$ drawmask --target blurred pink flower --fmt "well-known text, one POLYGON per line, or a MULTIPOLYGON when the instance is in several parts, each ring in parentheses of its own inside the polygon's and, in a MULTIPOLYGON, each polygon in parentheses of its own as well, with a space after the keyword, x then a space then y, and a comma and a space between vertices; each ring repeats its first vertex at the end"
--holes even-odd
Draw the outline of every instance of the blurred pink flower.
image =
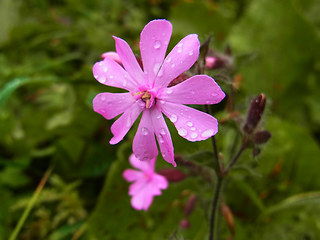
POLYGON ((159 155, 155 138, 156 136, 163 158, 168 162, 176 166, 174 159, 174 151, 171 136, 163 116, 166 115, 174 124, 180 135, 190 141, 197 141, 204 140, 216 134, 218 130, 218 123, 215 118, 207 114, 182 104, 215 104, 220 102, 226 95, 212 78, 206 75, 196 75, 172 87, 168 87, 169 83, 178 76, 189 69, 198 60, 200 44, 196 34, 191 34, 182 39, 165 58, 167 49, 172 32, 172 26, 170 22, 165 20, 153 20, 146 25, 141 33, 140 40, 140 47, 143 70, 141 68, 129 45, 122 39, 115 37, 116 50, 123 67, 111 58, 107 57, 93 66, 93 76, 101 83, 106 85, 126 89, 127 93, 100 93, 93 100, 93 109, 107 119, 111 119, 122 113, 111 127, 111 131, 114 135, 109 144, 116 144, 122 140, 142 111, 143 113, 138 129, 133 141, 133 153, 141 160, 150 160, 159 155))
POLYGON ((155 166, 156 158, 153 158, 149 161, 142 161, 138 159, 132 154, 129 159, 130 164, 137 169, 141 171, 130 169, 128 169, 123 172, 123 176, 125 180, 129 182, 134 182, 130 186, 129 191, 129 195, 132 196, 131 200, 131 204, 134 209, 139 210, 143 210, 147 211, 151 204, 155 195, 161 195, 161 190, 168 188, 168 182, 164 176, 155 173, 155 166))

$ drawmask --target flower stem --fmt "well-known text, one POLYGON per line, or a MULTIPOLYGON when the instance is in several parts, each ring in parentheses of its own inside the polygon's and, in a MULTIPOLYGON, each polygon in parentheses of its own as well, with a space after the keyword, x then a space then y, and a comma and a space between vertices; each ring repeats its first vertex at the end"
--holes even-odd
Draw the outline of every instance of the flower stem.
POLYGON ((212 240, 213 240, 214 235, 215 223, 215 218, 217 210, 219 199, 221 188, 223 180, 223 176, 222 175, 218 175, 216 186, 214 194, 214 197, 212 202, 212 206, 210 220, 209 238, 207 239, 212 240))
POLYGON ((224 176, 227 175, 230 170, 234 165, 235 164, 242 153, 243 151, 247 146, 246 142, 243 142, 240 148, 234 157, 230 162, 227 168, 224 169, 222 173, 224 176))
POLYGON ((45 173, 35 191, 30 201, 29 202, 27 207, 20 218, 18 223, 15 228, 10 237, 9 240, 15 240, 17 237, 27 218, 33 207, 38 199, 43 188, 53 169, 53 167, 49 167, 49 168, 45 173))

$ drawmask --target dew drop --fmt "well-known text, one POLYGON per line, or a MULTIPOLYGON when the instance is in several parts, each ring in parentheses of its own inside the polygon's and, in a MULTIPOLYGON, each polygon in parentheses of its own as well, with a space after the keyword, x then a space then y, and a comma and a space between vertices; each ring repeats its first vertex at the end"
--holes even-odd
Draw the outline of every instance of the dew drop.
POLYGON ((197 129, 194 127, 192 127, 191 130, 194 131, 197 129))
POLYGON ((168 88, 166 91, 167 94, 170 94, 174 91, 170 88, 168 88))
POLYGON ((193 125, 193 123, 189 121, 188 123, 187 121, 187 126, 192 127, 193 125))
POLYGON ((127 80, 125 78, 123 81, 123 85, 122 83, 123 87, 126 87, 127 83, 127 80))
POLYGON ((174 62, 172 65, 171 63, 171 67, 174 68, 175 66, 174 62))
POLYGON ((199 135, 195 132, 192 132, 191 134, 191 138, 194 139, 199 135))
POLYGON ((209 137, 213 135, 214 131, 213 129, 207 129, 209 130, 205 130, 201 135, 203 137, 209 137))
POLYGON ((101 95, 100 99, 101 101, 105 101, 106 99, 105 95, 101 95))
POLYGON ((161 113, 155 117, 158 119, 160 119, 162 115, 161 113))
POLYGON ((110 75, 109 78, 112 79, 115 77, 112 75, 110 75))
POLYGON ((163 128, 160 129, 160 134, 162 135, 166 135, 166 130, 163 128))
POLYGON ((177 44, 177 47, 180 48, 183 46, 183 42, 182 44, 181 42, 177 44))
POLYGON ((159 49, 161 46, 162 45, 160 41, 158 40, 154 42, 154 47, 155 49, 159 49))
POLYGON ((175 123, 177 120, 178 119, 176 115, 174 114, 172 114, 170 118, 171 122, 175 123))
POLYGON ((166 61, 166 62, 170 63, 172 59, 171 57, 168 57, 166 61))
POLYGON ((99 76, 98 75, 94 75, 94 78, 98 79, 99 76))
POLYGON ((102 64, 104 63, 100 62, 97 64, 101 67, 104 65, 102 64))
POLYGON ((147 128, 143 127, 142 127, 141 131, 143 135, 148 135, 149 131, 147 128))
POLYGON ((159 103, 161 104, 165 104, 165 101, 164 100, 160 100, 159 103))
POLYGON ((187 135, 187 130, 183 128, 181 128, 178 130, 178 134, 183 137, 187 135))
POLYGON ((158 74, 159 70, 161 66, 161 63, 157 63, 154 65, 153 72, 154 70, 154 74, 158 74))
POLYGON ((217 96, 217 94, 213 93, 210 95, 213 97, 217 96))
POLYGON ((160 135, 159 133, 158 138, 159 143, 164 143, 164 142, 163 138, 161 134, 160 135))
POLYGON ((100 77, 98 78, 100 79, 98 79, 100 83, 105 83, 106 82, 106 78, 102 76, 100 77))
POLYGON ((189 51, 188 55, 191 56, 193 55, 193 50, 189 51))
POLYGON ((105 72, 109 71, 108 70, 108 69, 105 65, 103 68, 104 73, 105 72))
POLYGON ((178 48, 177 52, 180 53, 182 52, 182 48, 178 48))

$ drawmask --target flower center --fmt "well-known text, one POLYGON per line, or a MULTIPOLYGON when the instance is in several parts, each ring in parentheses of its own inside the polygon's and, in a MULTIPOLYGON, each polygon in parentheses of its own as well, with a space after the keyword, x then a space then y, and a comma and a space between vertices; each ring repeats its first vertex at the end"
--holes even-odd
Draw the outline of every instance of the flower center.
POLYGON ((146 90, 142 91, 140 91, 134 94, 137 98, 140 98, 144 103, 145 101, 145 107, 149 109, 150 108, 155 104, 155 96, 153 94, 146 90))

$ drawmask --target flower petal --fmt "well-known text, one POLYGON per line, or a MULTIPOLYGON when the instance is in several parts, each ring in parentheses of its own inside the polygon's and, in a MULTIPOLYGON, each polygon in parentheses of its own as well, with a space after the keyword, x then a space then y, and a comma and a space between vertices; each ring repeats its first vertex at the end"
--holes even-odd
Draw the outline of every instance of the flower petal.
POLYGON ((120 38, 114 37, 116 45, 116 50, 120 58, 123 65, 126 70, 135 81, 136 83, 140 84, 144 82, 145 77, 143 72, 139 64, 138 63, 136 58, 130 47, 127 43, 127 42, 120 38))
POLYGON ((205 113, 183 105, 182 104, 178 104, 167 102, 161 103, 160 100, 158 106, 162 107, 162 112, 173 122, 178 131, 179 135, 190 141, 198 141, 205 140, 212 136, 216 134, 218 130, 218 123, 216 119, 210 115, 205 113))
POLYGON ((152 181, 152 183, 155 187, 156 185, 158 189, 166 189, 168 187, 168 183, 167 179, 163 176, 159 174, 154 174, 152 181))
POLYGON ((157 147, 154 135, 154 131, 152 121, 152 119, 150 115, 150 110, 145 110, 143 113, 139 126, 133 141, 133 152, 138 159, 143 160, 151 160, 151 159, 156 157, 158 153, 157 147))
POLYGON ((171 81, 177 77, 182 73, 190 69, 194 63, 195 63, 199 56, 200 43, 196 34, 190 34, 181 40, 172 50, 168 55, 164 61, 156 78, 154 87, 158 88, 167 87, 171 81))
POLYGON ((143 171, 154 171, 155 164, 156 158, 154 158, 148 161, 142 161, 139 159, 133 154, 129 157, 129 161, 131 165, 137 169, 139 169, 143 171))
POLYGON ((181 83, 169 88, 165 89, 161 94, 160 98, 166 101, 183 104, 214 104, 218 103, 225 97, 225 93, 221 89, 214 79, 206 75, 196 75, 186 80, 181 83))
POLYGON ((170 133, 167 126, 162 114, 157 108, 153 108, 151 112, 152 119, 154 130, 160 149, 161 152, 164 159, 165 160, 170 163, 176 168, 176 164, 174 160, 174 150, 170 133))
POLYGON ((142 174, 143 174, 142 172, 131 169, 128 169, 123 172, 123 177, 126 181, 130 182, 135 181, 140 178, 141 178, 142 174))
POLYGON ((170 22, 166 20, 153 20, 147 24, 144 28, 141 33, 140 40, 140 48, 144 71, 147 75, 147 79, 152 87, 156 74, 157 75, 162 64, 167 50, 168 44, 170 40, 172 32, 172 26, 170 22))
POLYGON ((122 113, 127 109, 131 107, 131 105, 135 104, 136 100, 132 97, 131 93, 99 93, 93 100, 93 107, 94 111, 100 114, 106 118, 107 119, 111 119, 118 115, 122 113))
MULTIPOLYGON (((140 187, 140 190, 135 192, 135 194, 130 194, 132 195, 131 204, 134 209, 139 210, 143 210, 147 211, 151 204, 153 200, 154 196, 153 194, 150 194, 149 190, 153 190, 147 185, 142 184, 144 183, 140 183, 140 185, 135 188, 139 189, 140 187)), ((130 187, 130 191, 133 185, 133 183, 130 187)), ((136 184, 135 182, 134 184, 136 184)))
POLYGON ((125 111, 120 117, 120 118, 115 121, 111 127, 111 132, 113 133, 114 137, 110 140, 110 144, 116 144, 122 140, 132 126, 135 121, 140 114, 142 110, 139 106, 138 104, 133 104, 130 108, 125 111))
POLYGON ((137 84, 136 84, 125 70, 117 63, 113 60, 107 57, 107 58, 94 64, 93 69, 93 74, 96 79, 102 84, 114 87, 125 89, 129 91, 133 91, 137 88, 137 84))

